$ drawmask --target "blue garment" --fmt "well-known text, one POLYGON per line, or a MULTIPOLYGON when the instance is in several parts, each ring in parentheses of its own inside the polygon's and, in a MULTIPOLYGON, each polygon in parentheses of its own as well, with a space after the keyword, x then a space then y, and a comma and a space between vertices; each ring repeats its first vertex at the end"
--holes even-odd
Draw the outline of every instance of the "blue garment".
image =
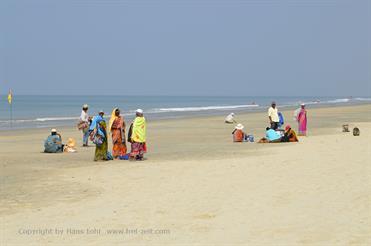
POLYGON ((277 140, 281 138, 281 135, 279 133, 272 129, 268 129, 270 130, 266 131, 266 138, 270 141, 272 141, 277 140))
POLYGON ((104 137, 105 138, 107 137, 104 130, 99 126, 100 122, 104 121, 104 118, 102 116, 98 115, 99 116, 95 116, 92 120, 92 122, 89 129, 89 132, 94 131, 95 128, 97 128, 97 132, 99 135, 104 137))
POLYGON ((63 152, 63 147, 60 136, 56 135, 51 135, 45 140, 44 145, 44 152, 47 153, 58 153, 63 152))
POLYGON ((88 129, 84 130, 83 131, 83 143, 84 145, 88 145, 89 135, 90 133, 88 129))
POLYGON ((284 118, 281 112, 278 112, 279 120, 279 125, 278 126, 280 127, 284 125, 284 118))

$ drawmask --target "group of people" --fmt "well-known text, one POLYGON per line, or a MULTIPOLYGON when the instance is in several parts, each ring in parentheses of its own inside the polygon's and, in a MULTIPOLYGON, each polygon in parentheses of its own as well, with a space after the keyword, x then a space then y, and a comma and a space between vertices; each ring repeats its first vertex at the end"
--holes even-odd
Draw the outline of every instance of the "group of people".
MULTIPOLYGON (((89 146, 89 139, 96 145, 94 161, 105 161, 115 159, 128 160, 143 160, 145 154, 147 150, 146 143, 146 120, 141 109, 137 109, 135 117, 126 135, 126 124, 123 116, 122 116, 119 108, 114 108, 111 115, 108 125, 104 117, 105 114, 103 110, 99 111, 98 116, 90 117, 88 113, 89 108, 86 103, 83 107, 77 127, 81 131, 83 135, 82 139, 84 148, 89 146), (108 134, 111 133, 112 143, 112 153, 108 151, 108 134), (131 143, 131 150, 128 154, 127 142, 131 143)), ((62 152, 66 147, 62 143, 62 138, 56 129, 52 129, 51 135, 45 140, 44 146, 47 153, 57 153, 62 152)))
MULTIPOLYGON (((270 126, 266 128, 266 132, 265 137, 260 140, 259 139, 259 143, 264 143, 287 142, 298 142, 298 138, 296 132, 290 125, 286 125, 283 130, 284 120, 282 113, 277 110, 276 102, 272 102, 268 110, 268 117, 270 126)), ((295 110, 294 116, 294 120, 298 122, 298 136, 306 136, 307 132, 307 113, 304 102, 302 103, 299 109, 295 110)), ((234 131, 232 133, 234 142, 253 142, 253 138, 254 139, 252 135, 248 135, 243 131, 244 127, 243 125, 239 123, 235 127, 234 131)), ((237 122, 235 119, 235 114, 231 112, 225 119, 225 123, 232 124, 237 122)))
POLYGON ((107 124, 104 118, 105 111, 101 110, 98 115, 92 118, 88 117, 88 106, 84 104, 79 123, 79 129, 82 130, 83 136, 83 146, 88 146, 89 138, 96 146, 94 161, 117 159, 126 160, 124 159, 137 160, 143 160, 146 149, 146 120, 143 114, 143 109, 137 109, 135 117, 128 130, 128 134, 126 134, 126 124, 119 108, 114 108, 107 126, 107 124), (108 150, 108 133, 111 133, 112 143, 112 155, 108 150), (129 154, 128 153, 127 142, 131 143, 131 150, 129 154))

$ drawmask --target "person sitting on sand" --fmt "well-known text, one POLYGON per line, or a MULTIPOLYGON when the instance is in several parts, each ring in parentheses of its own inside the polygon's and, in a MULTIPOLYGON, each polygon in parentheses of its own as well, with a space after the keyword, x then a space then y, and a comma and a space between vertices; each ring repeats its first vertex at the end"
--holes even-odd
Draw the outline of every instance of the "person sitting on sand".
POLYGON ((59 153, 63 152, 64 147, 62 143, 62 138, 60 134, 58 133, 56 129, 52 129, 51 132, 51 133, 45 141, 44 146, 44 152, 47 153, 59 153))
POLYGON ((269 142, 280 142, 281 140, 281 136, 278 132, 271 128, 267 127, 266 130, 266 137, 269 142))
POLYGON ((225 123, 230 124, 236 123, 235 119, 234 118, 235 114, 234 113, 230 113, 225 119, 225 123))
POLYGON ((146 120, 143 115, 143 110, 141 109, 137 109, 136 112, 136 117, 130 127, 128 135, 128 140, 131 144, 130 160, 143 160, 144 156, 144 152, 145 154, 147 149, 146 146, 146 120))
POLYGON ((242 124, 237 124, 237 125, 232 133, 233 137, 233 142, 243 142, 247 140, 247 134, 243 131, 244 127, 242 124))
POLYGON ((281 139, 282 142, 298 142, 298 139, 296 133, 291 127, 292 126, 288 125, 285 128, 285 132, 283 137, 281 139))

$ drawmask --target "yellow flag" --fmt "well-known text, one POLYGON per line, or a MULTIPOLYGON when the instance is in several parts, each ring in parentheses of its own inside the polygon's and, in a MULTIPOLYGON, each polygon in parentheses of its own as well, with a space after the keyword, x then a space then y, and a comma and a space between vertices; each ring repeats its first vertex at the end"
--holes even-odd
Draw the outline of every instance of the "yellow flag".
POLYGON ((8 99, 8 103, 11 104, 12 104, 12 99, 13 95, 12 97, 12 92, 13 91, 9 90, 8 99))

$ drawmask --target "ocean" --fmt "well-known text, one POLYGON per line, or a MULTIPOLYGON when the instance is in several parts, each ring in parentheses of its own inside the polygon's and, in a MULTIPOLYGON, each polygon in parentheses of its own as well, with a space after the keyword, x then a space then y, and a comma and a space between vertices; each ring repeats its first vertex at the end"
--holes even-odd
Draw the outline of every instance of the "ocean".
POLYGON ((100 110, 104 110, 107 118, 110 116, 111 112, 114 107, 119 107, 127 121, 132 119, 137 108, 143 108, 147 120, 153 120, 196 116, 203 115, 223 115, 233 112, 237 113, 244 112, 265 111, 270 104, 272 100, 276 101, 279 109, 290 107, 296 107, 303 102, 307 104, 308 108, 335 105, 345 105, 371 103, 371 98, 361 97, 344 98, 326 97, 255 97, 251 96, 237 97, 197 96, 84 96, 56 96, 14 95, 12 107, 12 122, 10 119, 10 106, 7 101, 7 96, 1 96, 0 111, 0 130, 4 130, 24 128, 37 128, 67 126, 76 126, 81 110, 82 104, 89 104, 89 115, 94 115, 100 110))

